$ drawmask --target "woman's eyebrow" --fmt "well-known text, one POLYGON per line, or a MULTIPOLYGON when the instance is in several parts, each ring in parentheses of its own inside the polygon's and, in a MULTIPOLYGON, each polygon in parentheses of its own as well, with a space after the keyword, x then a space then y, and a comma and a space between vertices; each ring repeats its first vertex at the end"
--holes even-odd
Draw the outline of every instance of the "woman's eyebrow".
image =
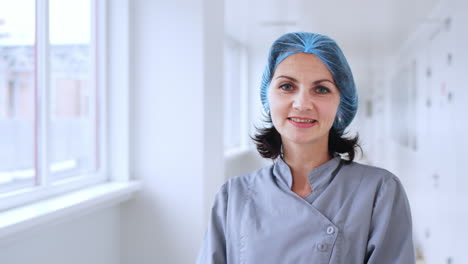
POLYGON ((329 82, 333 84, 334 85, 336 84, 332 81, 328 79, 321 79, 313 82, 314 86, 316 84, 318 84, 322 82, 329 82))
POLYGON ((299 82, 294 78, 289 76, 281 75, 275 78, 276 79, 281 78, 285 78, 290 80, 294 82, 299 82))
MULTIPOLYGON (((276 79, 281 78, 285 78, 297 83, 298 81, 294 78, 289 76, 283 75, 281 75, 275 78, 276 79)), ((328 82, 332 83, 334 85, 336 84, 332 81, 328 79, 319 79, 321 80, 317 80, 313 82, 314 85, 319 84, 319 83, 327 81, 328 82)))

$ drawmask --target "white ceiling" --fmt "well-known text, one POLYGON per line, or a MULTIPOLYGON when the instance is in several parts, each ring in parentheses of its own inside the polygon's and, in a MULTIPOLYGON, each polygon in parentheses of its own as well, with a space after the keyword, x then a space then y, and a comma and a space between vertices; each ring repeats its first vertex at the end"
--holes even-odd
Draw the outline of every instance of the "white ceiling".
POLYGON ((325 1, 305 0, 225 0, 225 23, 227 34, 254 49, 268 49, 269 45, 278 37, 285 32, 301 30, 320 33, 328 35, 336 40, 348 56, 356 57, 363 56, 376 56, 394 53, 414 30, 422 23, 426 21, 431 11, 440 0, 331 0, 325 1))

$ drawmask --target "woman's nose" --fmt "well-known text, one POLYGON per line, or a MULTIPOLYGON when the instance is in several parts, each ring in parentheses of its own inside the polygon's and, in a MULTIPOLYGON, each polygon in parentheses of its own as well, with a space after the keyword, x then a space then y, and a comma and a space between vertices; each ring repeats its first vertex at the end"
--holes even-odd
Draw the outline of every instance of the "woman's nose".
POLYGON ((295 110, 300 111, 305 111, 312 110, 313 108, 313 103, 311 97, 311 96, 304 92, 299 92, 294 98, 293 105, 292 105, 295 110))

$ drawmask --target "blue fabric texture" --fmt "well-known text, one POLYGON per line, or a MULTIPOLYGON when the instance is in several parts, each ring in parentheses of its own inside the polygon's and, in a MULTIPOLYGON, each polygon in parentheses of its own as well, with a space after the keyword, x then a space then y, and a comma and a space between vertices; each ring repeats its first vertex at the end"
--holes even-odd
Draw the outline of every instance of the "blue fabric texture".
POLYGON ((345 129, 351 122, 356 115, 358 104, 358 96, 354 80, 351 69, 341 49, 335 41, 327 36, 319 34, 306 32, 292 32, 284 35, 277 39, 270 48, 268 60, 263 74, 260 91, 261 99, 265 112, 269 114, 269 110, 268 89, 276 68, 281 62, 289 56, 298 53, 308 53, 317 56, 325 65, 333 76, 334 80, 340 91, 340 102, 333 126, 333 127, 338 134, 343 134, 345 129))

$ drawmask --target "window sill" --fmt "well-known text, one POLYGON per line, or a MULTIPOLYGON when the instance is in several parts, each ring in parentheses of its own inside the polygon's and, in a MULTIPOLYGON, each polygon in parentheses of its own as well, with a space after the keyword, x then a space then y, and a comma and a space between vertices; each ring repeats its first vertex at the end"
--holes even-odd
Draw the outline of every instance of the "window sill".
POLYGON ((137 181, 130 181, 128 182, 110 182, 101 184, 88 188, 69 193, 61 196, 52 198, 23 206, 11 209, 0 213, 0 238, 4 238, 13 234, 24 231, 30 228, 73 216, 81 215, 99 208, 111 206, 127 200, 131 198, 135 192, 141 188, 141 183, 137 181))

